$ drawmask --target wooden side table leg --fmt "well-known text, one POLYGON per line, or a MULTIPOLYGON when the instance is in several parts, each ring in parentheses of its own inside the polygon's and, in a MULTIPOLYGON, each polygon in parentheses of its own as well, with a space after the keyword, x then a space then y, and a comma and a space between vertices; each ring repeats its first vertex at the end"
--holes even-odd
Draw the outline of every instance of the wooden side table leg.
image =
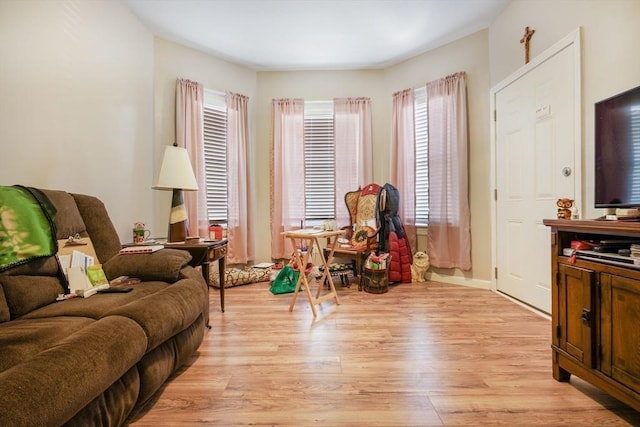
MULTIPOLYGON (((208 293, 211 286, 209 272, 209 264, 208 260, 204 259, 206 260, 201 263, 201 271, 204 279, 207 286, 208 293)), ((207 322, 206 327, 211 330, 211 325, 207 322)))
POLYGON ((219 258, 218 263, 219 273, 220 295, 221 312, 225 312, 224 303, 224 297, 225 277, 226 259, 226 255, 219 258))

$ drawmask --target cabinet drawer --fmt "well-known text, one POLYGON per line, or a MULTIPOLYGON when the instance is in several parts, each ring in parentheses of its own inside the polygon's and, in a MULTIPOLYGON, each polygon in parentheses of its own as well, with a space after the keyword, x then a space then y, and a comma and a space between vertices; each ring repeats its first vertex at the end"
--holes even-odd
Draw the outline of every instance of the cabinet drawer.
POLYGON ((223 246, 212 249, 209 252, 209 261, 213 261, 221 258, 225 256, 226 256, 227 250, 228 245, 223 245, 223 246))

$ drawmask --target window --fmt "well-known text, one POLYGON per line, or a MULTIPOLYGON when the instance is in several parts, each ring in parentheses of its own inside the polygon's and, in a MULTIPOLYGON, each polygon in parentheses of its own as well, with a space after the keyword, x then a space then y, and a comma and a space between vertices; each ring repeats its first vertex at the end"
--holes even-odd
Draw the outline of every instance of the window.
POLYGON ((426 86, 414 89, 415 156, 415 191, 416 189, 415 201, 416 205, 415 216, 416 225, 423 226, 428 225, 429 208, 428 195, 428 124, 427 115, 426 86))
POLYGON ((304 101, 304 130, 305 194, 305 220, 312 222, 335 218, 335 178, 334 174, 335 164, 333 101, 304 101))
POLYGON ((227 115, 226 98, 224 94, 205 89, 204 100, 204 147, 207 201, 208 218, 210 222, 227 223, 227 115))

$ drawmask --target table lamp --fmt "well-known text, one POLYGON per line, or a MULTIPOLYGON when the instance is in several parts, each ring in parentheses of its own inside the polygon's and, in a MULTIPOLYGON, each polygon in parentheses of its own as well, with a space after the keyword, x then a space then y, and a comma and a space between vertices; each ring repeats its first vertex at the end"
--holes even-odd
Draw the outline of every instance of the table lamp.
POLYGON ((183 190, 194 191, 198 189, 197 182, 186 149, 179 147, 176 144, 166 147, 160 172, 154 189, 173 190, 167 238, 168 242, 185 242, 188 231, 188 220, 186 207, 184 203, 183 190))

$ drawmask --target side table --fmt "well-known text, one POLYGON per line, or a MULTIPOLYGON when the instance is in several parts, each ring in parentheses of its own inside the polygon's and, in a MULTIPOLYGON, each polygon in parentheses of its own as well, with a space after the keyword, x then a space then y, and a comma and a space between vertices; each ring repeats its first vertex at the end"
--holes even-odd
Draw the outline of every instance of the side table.
POLYGON ((193 243, 181 242, 165 243, 164 248, 179 249, 188 251, 192 257, 190 264, 192 267, 201 266, 202 274, 208 286, 212 287, 210 282, 209 263, 218 260, 220 291, 220 299, 221 311, 224 312, 224 288, 225 278, 226 258, 228 243, 226 239, 216 241, 206 241, 193 243))

